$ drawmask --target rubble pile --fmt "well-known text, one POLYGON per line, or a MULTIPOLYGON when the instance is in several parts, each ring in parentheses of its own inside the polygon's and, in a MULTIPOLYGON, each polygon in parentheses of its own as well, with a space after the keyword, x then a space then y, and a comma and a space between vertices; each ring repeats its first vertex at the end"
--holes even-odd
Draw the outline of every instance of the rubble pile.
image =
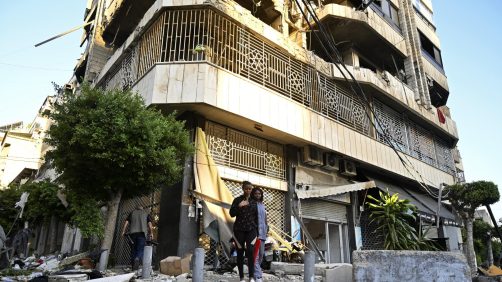
MULTIPOLYGON (((105 272, 99 272, 96 268, 96 264, 94 260, 90 258, 88 253, 83 253, 70 257, 63 258, 55 255, 38 257, 32 256, 25 259, 13 259, 10 268, 0 271, 0 281, 5 282, 27 281, 34 282, 75 282, 91 280, 98 282, 143 281, 172 282, 185 282, 192 281, 190 273, 190 263, 191 255, 183 258, 175 257, 169 257, 161 261, 159 271, 152 271, 150 278, 146 279, 142 279, 142 270, 132 271, 128 268, 106 270, 105 272)), ((236 268, 227 272, 218 272, 207 269, 204 272, 204 281, 232 282, 240 280, 236 268)), ((290 282, 303 281, 303 275, 293 275, 286 271, 276 270, 275 273, 264 273, 263 281, 286 281, 290 282)), ((314 281, 323 281, 323 276, 316 276, 314 281)))

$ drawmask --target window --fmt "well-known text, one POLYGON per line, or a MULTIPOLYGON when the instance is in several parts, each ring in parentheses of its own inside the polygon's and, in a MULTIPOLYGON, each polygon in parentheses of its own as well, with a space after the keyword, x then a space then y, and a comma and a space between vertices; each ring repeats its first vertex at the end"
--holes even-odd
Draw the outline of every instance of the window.
POLYGON ((421 45, 422 49, 426 54, 431 59, 437 63, 442 69, 442 64, 441 51, 426 37, 423 33, 419 31, 421 45))
POLYGON ((421 0, 413 0, 413 5, 415 8, 420 14, 423 17, 430 23, 433 25, 434 24, 433 19, 433 13, 427 6, 423 4, 421 0))
POLYGON ((399 27, 399 20, 398 9, 389 1, 391 0, 377 0, 373 2, 379 9, 382 14, 383 17, 392 23, 396 26, 399 27))

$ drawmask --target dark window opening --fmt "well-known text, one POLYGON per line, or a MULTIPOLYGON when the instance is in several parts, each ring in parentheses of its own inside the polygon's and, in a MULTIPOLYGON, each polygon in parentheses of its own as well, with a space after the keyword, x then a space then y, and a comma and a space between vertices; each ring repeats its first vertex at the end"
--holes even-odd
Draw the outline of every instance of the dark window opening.
POLYGON ((373 64, 368 60, 364 58, 361 56, 359 56, 359 66, 362 68, 366 68, 372 70, 374 72, 378 71, 377 70, 377 69, 374 64, 373 64))
POLYGON ((441 55, 441 51, 421 32, 419 31, 421 46, 423 51, 432 59, 442 68, 443 67, 441 55))
POLYGON ((372 3, 374 3, 374 7, 377 7, 379 11, 375 11, 378 13, 382 16, 389 22, 391 23, 398 28, 400 28, 398 9, 388 0, 376 0, 372 3))

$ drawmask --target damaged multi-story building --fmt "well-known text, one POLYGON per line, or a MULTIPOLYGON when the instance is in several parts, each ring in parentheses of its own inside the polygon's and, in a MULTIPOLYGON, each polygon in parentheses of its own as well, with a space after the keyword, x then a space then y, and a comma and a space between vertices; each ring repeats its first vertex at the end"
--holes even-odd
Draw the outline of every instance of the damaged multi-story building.
MULTIPOLYGON (((98 87, 128 89, 138 92, 148 105, 167 113, 175 111, 197 141, 197 154, 187 161, 182 181, 171 187, 164 187, 152 196, 122 201, 118 225, 138 201, 152 209, 158 239, 157 258, 184 254, 203 244, 208 251, 208 263, 224 260, 225 255, 220 248, 224 238, 208 234, 205 219, 212 216, 220 225, 225 224, 224 208, 220 204, 228 194, 234 197, 240 193, 241 182, 247 180, 263 188, 271 226, 281 236, 300 239, 326 262, 350 262, 352 250, 382 248, 364 209, 368 194, 377 197, 379 190, 395 193, 417 206, 420 225, 432 227, 426 236, 436 239, 445 250, 460 250, 462 242, 458 222, 451 208, 437 200, 443 187, 463 180, 462 163, 456 147, 458 139, 457 128, 446 105, 449 92, 430 0, 328 0, 324 1, 268 0, 90 0, 85 15, 86 29, 82 43, 88 45, 74 72, 79 81, 89 81, 98 87), (210 156, 207 162, 200 161, 201 154, 210 156), (208 182, 204 175, 214 177, 208 182)), ((117 263, 127 264, 126 242, 117 234, 112 253, 117 263)))

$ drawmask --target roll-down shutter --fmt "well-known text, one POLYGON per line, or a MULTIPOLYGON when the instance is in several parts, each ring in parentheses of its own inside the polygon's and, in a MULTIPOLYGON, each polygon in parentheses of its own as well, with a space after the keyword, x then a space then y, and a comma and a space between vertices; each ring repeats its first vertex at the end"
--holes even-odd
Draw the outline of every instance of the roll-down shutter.
POLYGON ((307 218, 323 220, 333 222, 347 223, 347 210, 346 206, 341 204, 315 199, 306 199, 300 201, 301 216, 307 218))

